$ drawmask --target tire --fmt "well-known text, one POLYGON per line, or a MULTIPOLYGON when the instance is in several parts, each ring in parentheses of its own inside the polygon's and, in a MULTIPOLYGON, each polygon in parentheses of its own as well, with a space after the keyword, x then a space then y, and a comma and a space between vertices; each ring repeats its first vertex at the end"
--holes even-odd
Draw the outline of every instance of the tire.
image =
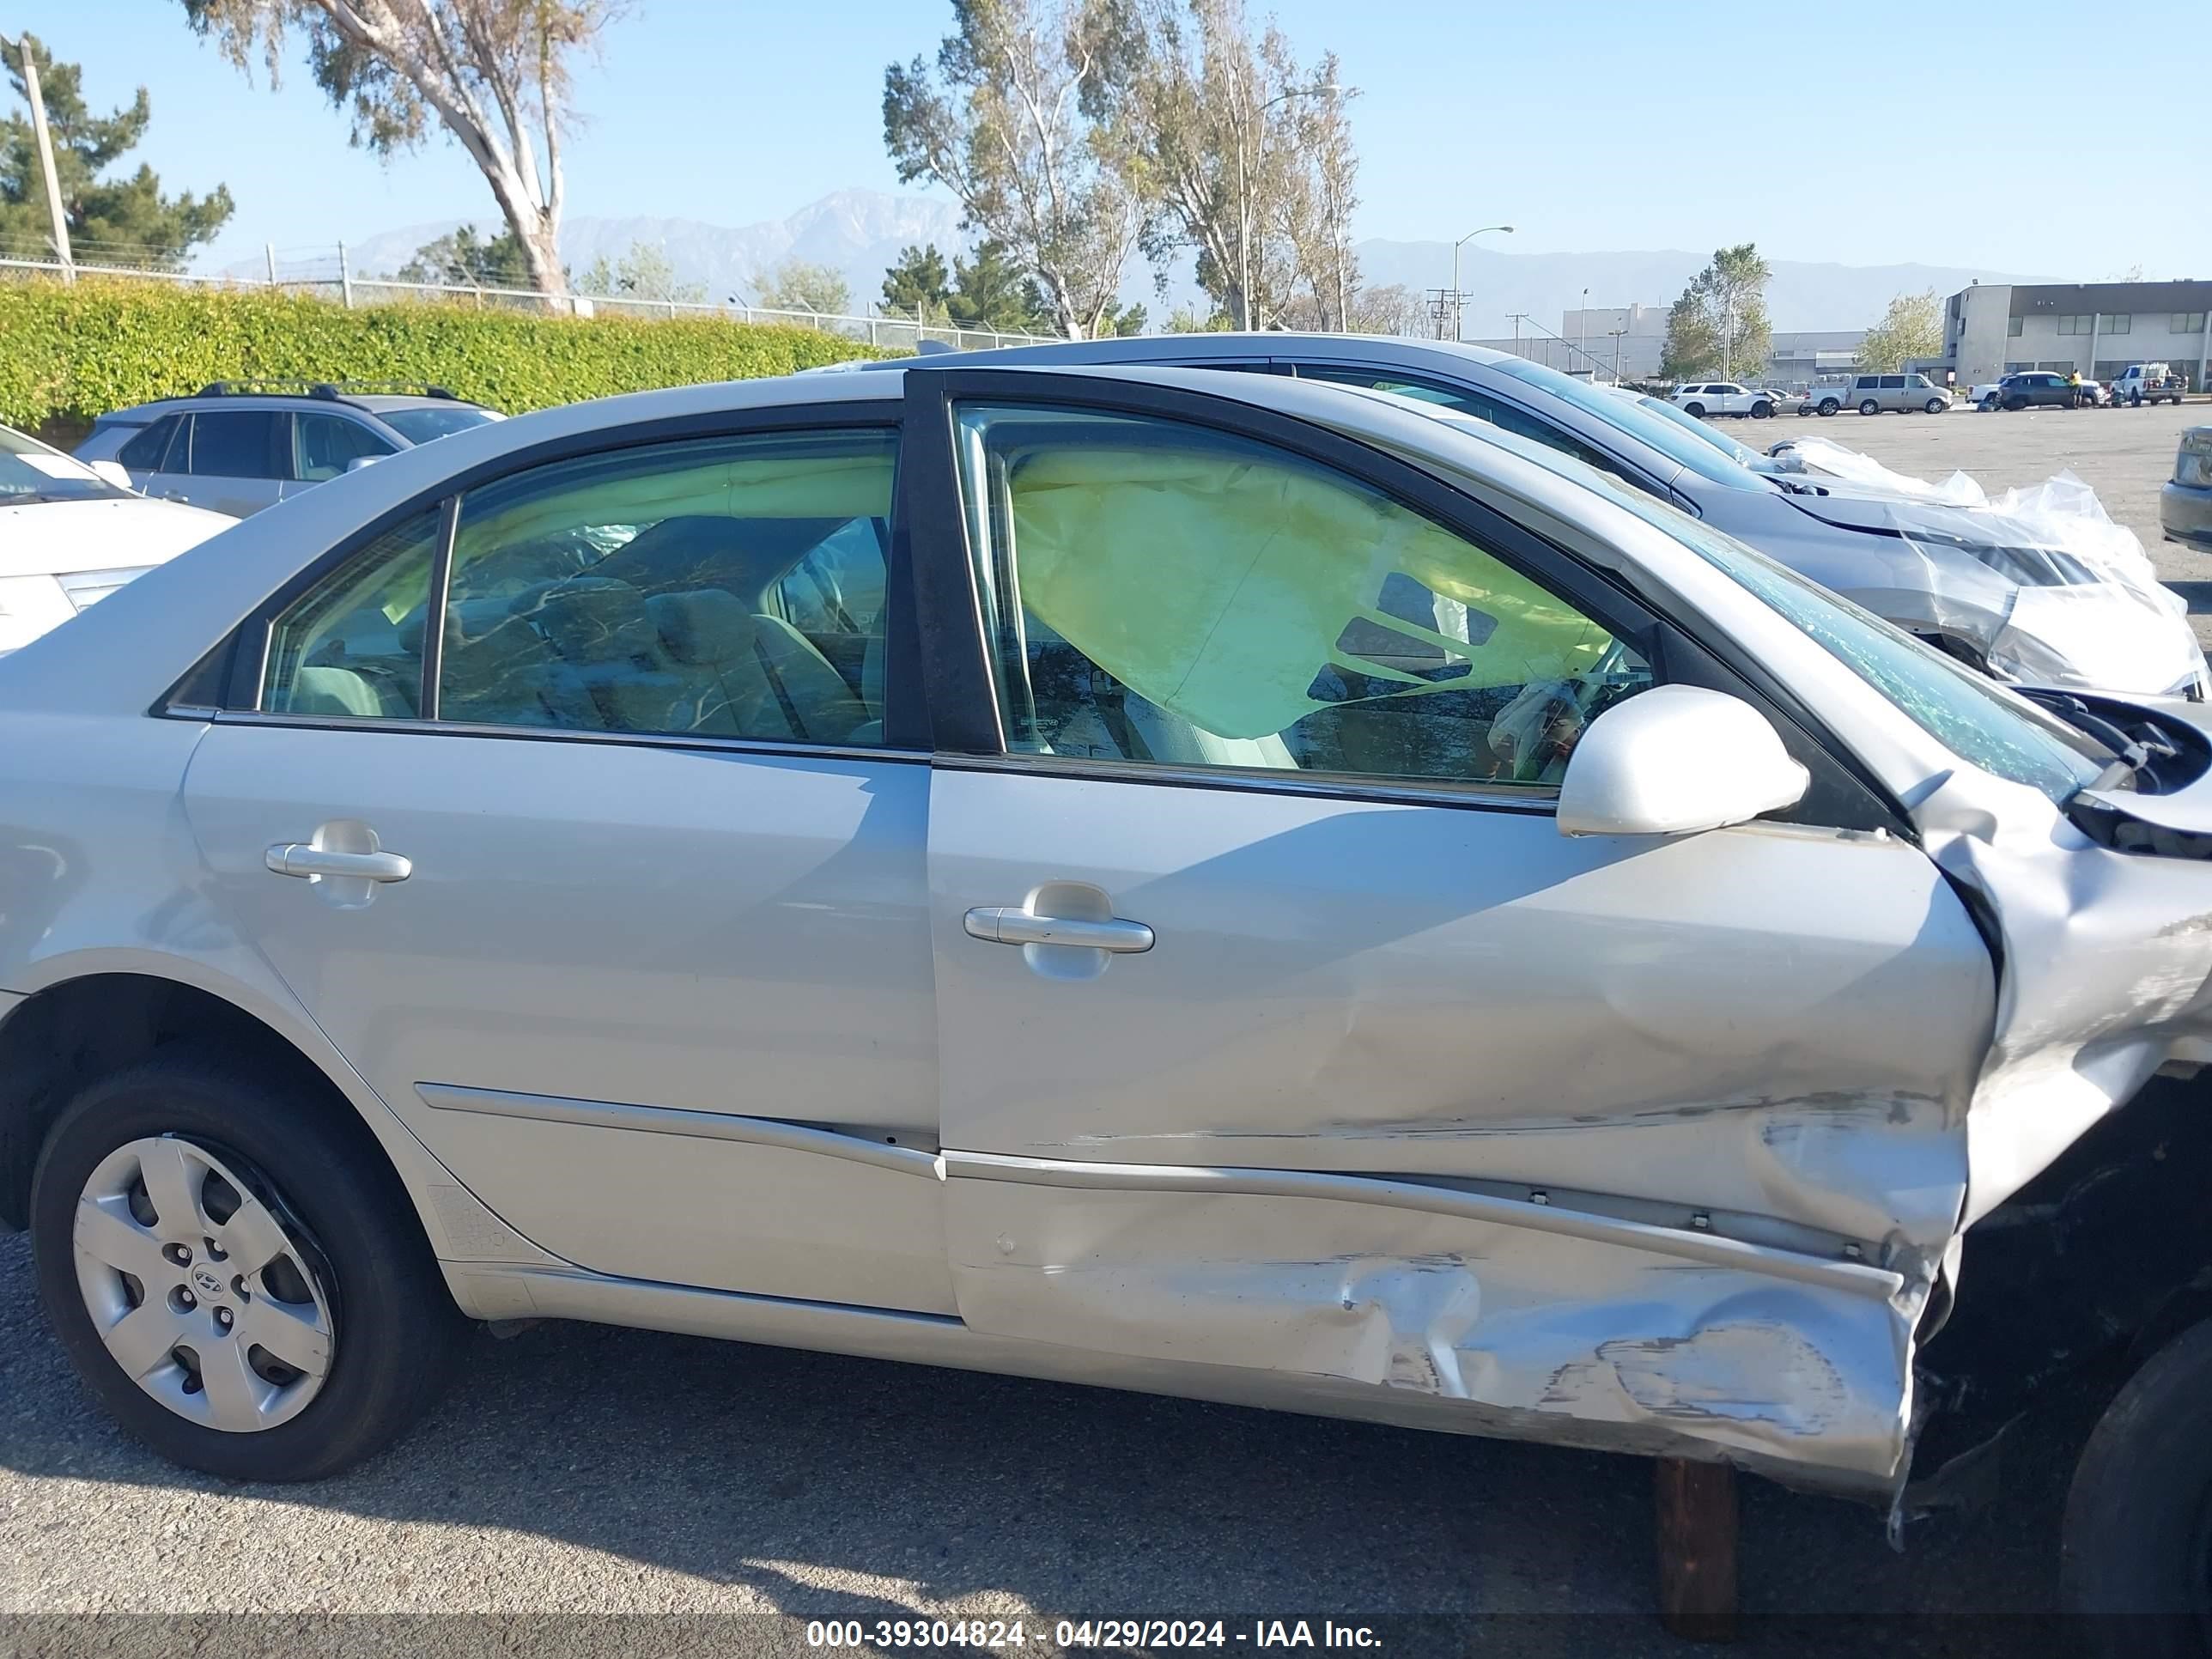
POLYGON ((1819 404, 1817 413, 1822 417, 1831 417, 1839 413, 1840 403, 1834 399, 1825 399, 1819 404))
POLYGON ((449 1381, 470 1327, 452 1300, 405 1190, 349 1109, 264 1066, 187 1043, 92 1084, 65 1109, 49 1133, 34 1174, 29 1224, 39 1289, 48 1317, 82 1380, 126 1431, 173 1462, 231 1480, 299 1482, 332 1476, 380 1450, 424 1416, 449 1381), (104 1209, 120 1228, 84 1230, 94 1249, 77 1248, 86 1212, 104 1209), (233 1260, 274 1249, 273 1261, 221 1283, 233 1260), (167 1217, 151 1200, 157 1166, 172 1173, 161 1190, 178 1195, 167 1217), (143 1312, 153 1346, 113 1334, 143 1312), (160 1288, 179 1247, 191 1253, 173 1287, 160 1288), (111 1338, 143 1361, 133 1375, 108 1347, 111 1338), (158 1346, 172 1327, 187 1331, 176 1346, 158 1346), (200 1233, 191 1247, 156 1241, 200 1233), (139 1270, 107 1266, 118 1255, 139 1270))
POLYGON ((2000 407, 1999 400, 1993 395, 1984 398, 1979 406, 1982 412, 1996 412, 2000 407))
POLYGON ((2025 410, 2027 406, 2027 400, 2021 398, 2015 398, 2003 402, 2001 407, 2008 411, 2016 412, 2025 410))
POLYGON ((1685 406, 1685 412, 1694 418, 1703 418, 1705 412, 1703 404, 1693 402, 1685 406))
POLYGON ((2124 1387, 2092 1434, 2076 1467, 2063 1522, 2060 1581, 2063 1604, 2069 1613, 2094 1616, 2088 1629, 2102 1650, 2155 1659, 2205 1659, 2212 1647, 2212 1426, 2203 1413, 2207 1389, 2212 1389, 2212 1320, 2191 1327, 2159 1352, 2124 1387))
POLYGON ((1945 399, 1939 398, 1929 398, 1924 405, 1924 412, 1932 415, 1944 413, 1949 406, 1945 399))
POLYGON ((2142 407, 2143 400, 2142 392, 2138 390, 2131 393, 2130 400, 2130 407, 2138 408, 2142 407))
POLYGON ((1865 399, 1857 405, 1857 412, 1863 416, 1871 416, 1878 415, 1880 409, 1879 401, 1873 399, 1865 399))
POLYGON ((1761 401, 1753 404, 1750 411, 1751 418, 1763 420, 1771 417, 1774 413, 1773 406, 1769 403, 1761 401))

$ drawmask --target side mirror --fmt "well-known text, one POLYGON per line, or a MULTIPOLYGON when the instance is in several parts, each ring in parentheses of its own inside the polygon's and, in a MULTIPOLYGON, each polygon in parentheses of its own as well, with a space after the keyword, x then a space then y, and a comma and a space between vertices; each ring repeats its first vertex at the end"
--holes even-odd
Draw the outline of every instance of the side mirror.
POLYGON ((349 459, 345 465, 344 471, 349 473, 363 469, 374 464, 384 458, 377 455, 360 455, 349 459))
POLYGON ((1562 780, 1556 819, 1563 835, 1684 835, 1741 823, 1802 799, 1811 781, 1807 769, 1789 756, 1772 725, 1757 710, 1739 698, 1703 688, 1664 684, 1636 694, 1592 720, 1577 741, 1562 780))
POLYGON ((100 459, 86 463, 90 471, 109 483, 118 488, 136 492, 137 488, 132 482, 127 471, 122 465, 113 459, 100 459))

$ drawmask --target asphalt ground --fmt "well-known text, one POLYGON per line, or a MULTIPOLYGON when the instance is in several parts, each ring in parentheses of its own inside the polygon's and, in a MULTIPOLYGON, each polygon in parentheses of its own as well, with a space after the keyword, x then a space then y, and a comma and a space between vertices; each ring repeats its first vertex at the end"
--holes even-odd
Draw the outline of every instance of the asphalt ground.
MULTIPOLYGON (((897 1620, 981 1620, 1010 1653, 1060 1653, 1059 1620, 1224 1620, 1223 1649, 1259 1647, 1273 1619, 1322 1644, 1328 1620, 1396 1653, 1686 1654, 1653 1620, 1651 1469, 1639 1461, 648 1334, 552 1323, 474 1342, 460 1388, 402 1444, 345 1477, 308 1487, 234 1486, 172 1468, 123 1437, 80 1389, 39 1312, 26 1241, 0 1237, 0 1654, 307 1652, 808 1653, 810 1622, 858 1620, 870 1648, 897 1649, 897 1620)), ((1911 1522, 1896 1553, 1876 1511, 1745 1480, 1741 1549, 1745 1654, 2039 1655, 2081 1650, 2053 1618, 2057 1522, 2074 1452, 2102 1401, 2087 1386, 2051 1401, 2004 1437, 1970 1508, 1911 1522)), ((2155 537, 2155 497, 2181 428, 2212 413, 2172 409, 1740 422, 1747 442, 1809 429, 1931 478, 1963 466, 1993 490, 2070 468, 2089 482, 2199 610, 2212 611, 2212 570, 2155 537)))

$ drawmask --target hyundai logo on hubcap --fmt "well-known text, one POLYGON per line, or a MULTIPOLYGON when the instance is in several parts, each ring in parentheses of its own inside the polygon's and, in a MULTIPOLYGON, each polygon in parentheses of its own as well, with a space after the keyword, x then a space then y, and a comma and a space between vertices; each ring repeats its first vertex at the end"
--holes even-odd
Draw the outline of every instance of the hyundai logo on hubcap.
POLYGON ((191 1274, 192 1281, 203 1293, 210 1297, 220 1297, 225 1287, 222 1276, 209 1267, 204 1265, 195 1268, 191 1274))

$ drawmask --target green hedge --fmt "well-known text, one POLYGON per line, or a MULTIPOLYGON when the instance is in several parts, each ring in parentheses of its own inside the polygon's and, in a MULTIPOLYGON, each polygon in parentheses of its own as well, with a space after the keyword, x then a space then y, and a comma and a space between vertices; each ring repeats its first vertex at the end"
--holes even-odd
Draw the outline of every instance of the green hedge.
POLYGON ((510 413, 629 391, 776 374, 860 356, 891 356, 817 331, 711 319, 577 319, 479 309, 453 302, 398 302, 348 309, 331 301, 254 290, 187 288, 126 280, 81 280, 73 286, 39 279, 0 282, 0 422, 28 431, 67 434, 112 409, 194 392, 215 380, 282 379, 428 381, 510 413))

